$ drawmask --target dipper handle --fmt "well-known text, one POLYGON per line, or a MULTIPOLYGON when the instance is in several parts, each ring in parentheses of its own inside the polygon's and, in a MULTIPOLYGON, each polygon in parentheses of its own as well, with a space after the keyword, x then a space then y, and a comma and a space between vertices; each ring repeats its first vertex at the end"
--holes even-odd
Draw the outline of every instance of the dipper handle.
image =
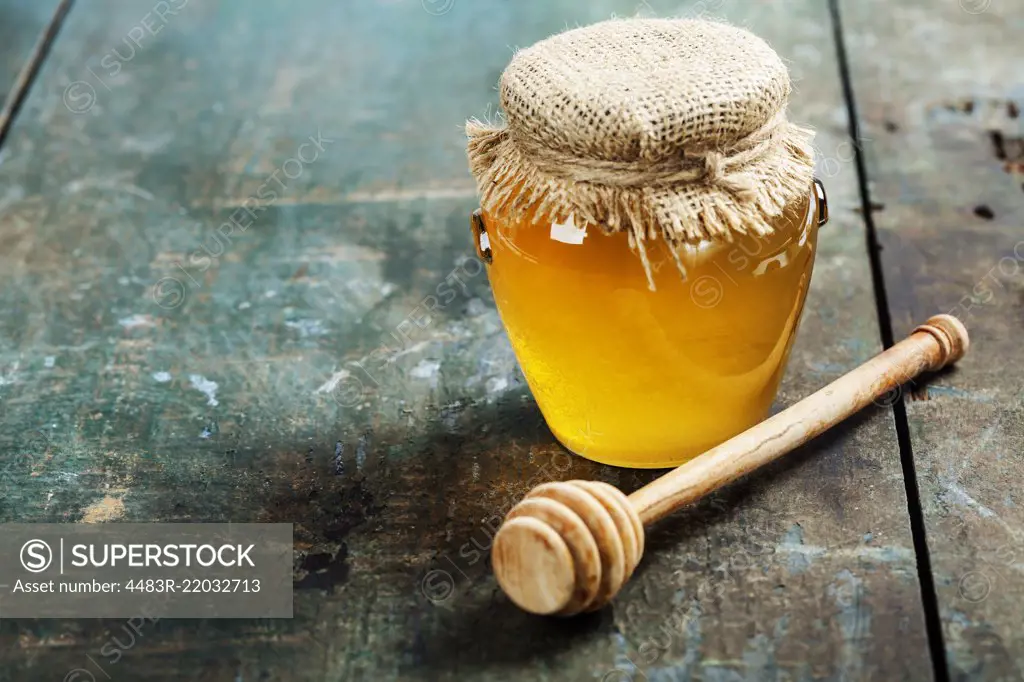
POLYGON ((795 449, 925 371, 935 371, 960 359, 969 347, 968 331, 959 320, 949 315, 937 315, 917 327, 911 335, 815 393, 727 441, 698 456, 629 495, 630 503, 637 511, 644 525, 648 525, 715 490, 795 449))
POLYGON ((644 551, 644 527, 796 448, 925 371, 935 371, 960 359, 968 351, 969 339, 963 323, 949 315, 937 315, 915 329, 911 335, 809 397, 689 461, 626 497, 620 491, 605 483, 576 481, 540 484, 510 511, 494 539, 491 559, 498 582, 511 600, 526 611, 539 614, 571 615, 600 608, 610 601, 632 574, 644 551))

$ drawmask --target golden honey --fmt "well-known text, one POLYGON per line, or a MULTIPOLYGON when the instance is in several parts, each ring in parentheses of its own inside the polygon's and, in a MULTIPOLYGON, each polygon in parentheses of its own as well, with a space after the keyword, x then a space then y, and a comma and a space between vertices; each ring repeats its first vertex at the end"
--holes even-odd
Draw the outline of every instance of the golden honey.
POLYGON ((488 274, 499 312, 531 391, 552 433, 568 450, 598 462, 627 467, 673 467, 765 419, 776 395, 804 303, 811 276, 817 233, 819 200, 810 188, 806 199, 794 203, 775 222, 773 236, 749 237, 688 247, 680 254, 687 273, 684 279, 661 239, 646 244, 656 290, 650 290, 644 268, 622 232, 605 236, 596 226, 580 224, 572 215, 520 225, 483 212, 483 249, 489 248, 488 274))

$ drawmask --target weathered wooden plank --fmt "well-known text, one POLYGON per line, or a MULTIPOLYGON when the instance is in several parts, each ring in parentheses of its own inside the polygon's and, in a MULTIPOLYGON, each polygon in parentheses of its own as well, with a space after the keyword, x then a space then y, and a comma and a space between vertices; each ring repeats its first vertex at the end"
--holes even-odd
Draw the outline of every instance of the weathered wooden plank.
POLYGON ((34 51, 45 29, 54 19, 55 12, 60 0, 0 0, 0 134, 5 128, 12 109, 12 99, 16 92, 28 83, 24 78, 27 74, 26 67, 35 56, 34 51))
POLYGON ((1024 568, 1020 542, 1024 534, 1024 514, 1017 479, 1024 465, 1022 395, 1024 349, 1019 339, 1024 318, 1024 231, 1024 123, 1020 117, 1024 94, 1019 37, 1024 26, 1024 5, 1007 0, 966 0, 938 3, 921 0, 896 4, 873 1, 842 3, 859 118, 866 137, 871 197, 878 205, 873 215, 883 249, 881 255, 896 336, 906 332, 921 314, 951 311, 967 323, 974 343, 970 357, 931 387, 908 396, 907 410, 951 679, 1006 680, 1024 678, 1024 638, 1019 627, 1024 606, 1024 568))
POLYGON ((494 106, 494 85, 512 49, 570 25, 636 12, 724 15, 765 35, 791 62, 799 81, 792 114, 820 128, 821 167, 831 195, 834 220, 823 233, 806 315, 779 402, 790 403, 871 356, 879 347, 853 164, 824 2, 700 3, 568 2, 309 2, 216 3, 192 0, 140 35, 144 11, 109 0, 73 12, 12 135, 0 182, 23 192, 0 216, 0 305, 10 312, 0 320, 0 439, 8 465, 0 519, 28 521, 180 520, 295 521, 297 598, 291 622, 157 622, 114 664, 99 653, 124 624, 112 621, 0 622, 0 676, 60 677, 77 666, 125 679, 541 679, 928 679, 923 621, 895 438, 889 412, 872 410, 787 461, 665 523, 650 535, 645 565, 611 609, 568 623, 519 614, 496 590, 485 561, 494 522, 532 484, 551 478, 598 478, 631 490, 654 475, 600 467, 565 455, 548 434, 519 374, 470 245, 467 218, 474 204, 459 125, 494 106), (441 303, 424 322, 422 304, 430 295, 441 303))

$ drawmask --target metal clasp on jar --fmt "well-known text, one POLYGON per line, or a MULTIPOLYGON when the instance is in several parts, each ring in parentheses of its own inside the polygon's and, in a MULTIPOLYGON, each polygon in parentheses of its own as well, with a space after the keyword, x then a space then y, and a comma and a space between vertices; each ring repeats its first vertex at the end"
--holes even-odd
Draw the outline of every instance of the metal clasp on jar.
POLYGON ((488 236, 482 216, 481 210, 477 209, 471 215, 471 226, 474 244, 478 257, 485 262, 490 264, 493 258, 488 236))
POLYGON ((829 218, 828 206, 826 193, 823 184, 819 178, 814 178, 813 182, 815 195, 817 204, 817 211, 818 215, 817 219, 819 228, 828 222, 829 218))

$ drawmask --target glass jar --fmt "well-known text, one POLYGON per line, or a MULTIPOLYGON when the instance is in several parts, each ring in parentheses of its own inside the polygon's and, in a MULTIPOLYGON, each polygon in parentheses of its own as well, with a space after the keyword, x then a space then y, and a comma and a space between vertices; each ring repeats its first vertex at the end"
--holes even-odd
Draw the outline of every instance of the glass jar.
POLYGON ((603 234, 595 226, 580 224, 571 214, 530 224, 533 215, 515 223, 479 210, 473 218, 476 246, 485 262, 498 310, 529 386, 552 433, 571 452, 605 464, 637 468, 673 467, 764 420, 777 393, 801 314, 811 276, 818 228, 828 217, 823 187, 816 181, 806 197, 791 204, 773 223, 774 233, 767 237, 737 237, 731 242, 706 242, 680 250, 687 275, 684 280, 663 240, 650 241, 646 247, 656 287, 653 292, 625 233, 603 234))

